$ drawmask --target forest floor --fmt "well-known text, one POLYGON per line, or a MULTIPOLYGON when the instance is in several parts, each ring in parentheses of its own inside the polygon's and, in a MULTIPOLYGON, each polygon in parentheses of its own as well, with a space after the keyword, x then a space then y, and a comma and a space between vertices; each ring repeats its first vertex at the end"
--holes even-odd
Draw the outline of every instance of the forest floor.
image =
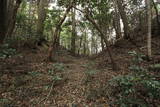
POLYGON ((30 107, 34 106, 39 107, 39 106, 52 107, 60 107, 64 106, 69 107, 81 107, 88 106, 92 107, 94 105, 100 106, 104 106, 108 107, 108 99, 104 97, 100 97, 101 91, 101 82, 105 82, 102 80, 104 79, 112 78, 112 74, 104 70, 100 70, 95 67, 96 63, 91 60, 87 58, 79 57, 74 57, 68 54, 64 55, 63 54, 58 57, 57 62, 51 62, 49 63, 43 60, 46 58, 46 53, 38 51, 39 52, 33 51, 26 51, 22 50, 24 51, 10 58, 0 60, 0 105, 5 107, 11 106, 30 107), (108 73, 108 78, 104 76, 102 78, 102 72, 108 73), (101 74, 97 77, 96 73, 100 73, 101 74))
POLYGON ((70 53, 65 50, 60 50, 58 58, 57 56, 56 62, 46 62, 45 59, 47 56, 46 50, 27 50, 19 51, 16 55, 9 58, 4 59, 0 59, 0 106, 5 107, 17 107, 15 106, 24 107, 83 107, 109 107, 111 100, 107 97, 107 93, 109 89, 107 86, 108 81, 114 77, 118 75, 124 75, 128 73, 128 68, 131 64, 131 56, 128 55, 128 51, 132 51, 137 49, 134 47, 125 47, 130 45, 122 44, 125 42, 121 42, 117 47, 112 47, 112 54, 116 63, 117 63, 119 67, 119 71, 117 72, 112 71, 110 62, 106 51, 103 52, 95 56, 90 58, 84 57, 74 57, 70 55, 70 53))

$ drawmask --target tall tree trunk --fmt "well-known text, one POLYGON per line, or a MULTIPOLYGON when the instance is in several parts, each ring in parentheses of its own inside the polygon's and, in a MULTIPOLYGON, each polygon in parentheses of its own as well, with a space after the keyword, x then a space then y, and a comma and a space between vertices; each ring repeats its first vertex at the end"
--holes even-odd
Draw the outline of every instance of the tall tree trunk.
POLYGON ((92 30, 91 43, 91 54, 94 54, 95 52, 95 43, 96 45, 95 41, 96 43, 95 36, 95 32, 93 28, 92 30))
MULTIPOLYGON (((13 13, 7 14, 11 16, 8 21, 9 21, 9 23, 7 31, 6 36, 11 36, 14 30, 16 22, 16 17, 18 9, 19 8, 22 1, 20 0, 16 0, 16 4, 13 6, 14 7, 9 9, 13 11, 11 12, 13 13)), ((14 5, 14 2, 13 3, 14 5)), ((9 17, 9 16, 8 15, 8 17, 9 17)))
POLYGON ((6 4, 5 6, 6 0, 1 0, 0 3, 0 45, 3 44, 3 41, 5 37, 6 28, 5 27, 5 12, 6 4))
POLYGON ((11 36, 13 32, 15 26, 16 20, 16 15, 19 7, 21 3, 21 0, 1 0, 0 3, 0 44, 3 44, 3 42, 6 36, 11 36))
POLYGON ((92 33, 91 44, 91 53, 94 54, 95 52, 95 39, 93 34, 92 33))
POLYGON ((101 44, 102 50, 103 52, 105 48, 104 44, 104 41, 102 37, 101 39, 101 44))
POLYGON ((61 29, 60 29, 58 33, 57 43, 57 47, 61 46, 60 45, 60 41, 61 29))
POLYGON ((81 38, 80 36, 79 48, 78 51, 78 55, 82 54, 81 53, 81 50, 82 46, 83 34, 81 38))
POLYGON ((116 39, 120 39, 118 38, 122 37, 121 30, 120 17, 117 7, 116 3, 114 3, 115 15, 114 14, 113 25, 114 26, 116 33, 116 39))
POLYGON ((151 4, 150 0, 146 0, 147 12, 147 20, 148 18, 147 23, 148 23, 147 26, 148 31, 147 34, 147 52, 149 59, 150 59, 152 55, 151 52, 151 19, 152 21, 151 16, 151 4))
POLYGON ((39 42, 41 42, 41 38, 43 40, 45 38, 43 33, 44 31, 44 22, 46 18, 46 7, 48 6, 49 0, 39 0, 38 3, 38 7, 37 5, 38 9, 37 10, 38 14, 37 27, 37 35, 39 39, 39 42))
POLYGON ((129 36, 130 29, 127 17, 126 13, 122 4, 123 4, 123 0, 116 0, 116 3, 121 17, 124 27, 124 37, 128 39, 130 35, 129 36))
POLYGON ((86 55, 87 46, 85 45, 87 45, 86 41, 87 43, 87 33, 85 29, 84 36, 83 49, 83 54, 86 55))
POLYGON ((76 18, 75 20, 76 12, 76 11, 73 7, 72 12, 72 30, 71 43, 71 51, 73 55, 75 55, 76 49, 75 43, 76 41, 76 18))

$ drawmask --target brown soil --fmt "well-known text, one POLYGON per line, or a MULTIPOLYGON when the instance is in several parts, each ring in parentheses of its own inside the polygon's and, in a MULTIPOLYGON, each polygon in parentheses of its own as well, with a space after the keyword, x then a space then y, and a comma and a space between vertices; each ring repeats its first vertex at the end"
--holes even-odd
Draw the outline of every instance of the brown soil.
MULTIPOLYGON (((88 66, 94 69, 95 68, 96 68, 94 63, 90 65, 91 61, 85 58, 72 57, 72 56, 65 54, 67 55, 59 55, 58 59, 57 57, 58 62, 50 62, 50 63, 43 61, 46 57, 46 53, 41 51, 33 52, 26 50, 25 52, 24 50, 18 55, 13 56, 10 58, 4 59, 0 59, 0 72, 1 70, 0 77, 0 84, 1 82, 0 89, 0 100, 4 100, 5 101, 0 101, 0 105, 5 106, 11 106, 30 107, 35 106, 40 107, 38 106, 53 107, 60 107, 64 106, 69 107, 76 106, 80 107, 98 105, 107 105, 106 102, 107 101, 105 98, 101 99, 92 97, 92 99, 96 99, 94 100, 90 100, 90 98, 88 98, 91 87, 92 87, 90 82, 85 82, 88 78, 85 72, 88 70, 88 66), (49 74, 49 70, 54 69, 53 64, 63 64, 65 67, 64 71, 57 71, 56 70, 54 74, 49 74), (52 77, 54 77, 57 76, 61 78, 62 79, 58 80, 53 81, 52 77)), ((94 81, 94 79, 96 77, 92 77, 94 81)), ((99 81, 97 78, 97 82, 99 81)))
MULTIPOLYGON (((41 50, 25 50, 18 52, 21 54, 10 57, 12 58, 0 59, 0 104, 3 107, 9 106, 30 107, 38 107, 42 106, 47 107, 94 107, 92 106, 101 107, 109 107, 110 100, 104 94, 104 89, 107 93, 107 87, 105 86, 107 82, 115 76, 129 73, 128 68, 131 64, 131 56, 128 55, 128 51, 132 51, 134 50, 139 51, 135 46, 131 44, 127 41, 120 41, 116 46, 112 46, 112 53, 114 58, 120 69, 116 72, 112 71, 111 64, 106 51, 104 51, 98 55, 94 56, 89 59, 70 56, 69 53, 64 51, 62 55, 62 53, 56 58, 57 62, 46 62, 45 59, 47 54, 46 51, 41 50), (55 70, 54 64, 60 64, 58 70, 55 70), (48 72, 53 69, 56 71, 51 74, 48 72), (91 75, 87 72, 96 72, 91 75)), ((141 52, 146 53, 145 41, 143 44, 140 39, 138 44, 142 50, 141 52)), ((158 42, 153 45, 154 54, 158 53, 159 46, 158 42)), ((152 61, 145 63, 153 63, 152 61)), ((155 38, 154 42, 157 40, 155 38)))

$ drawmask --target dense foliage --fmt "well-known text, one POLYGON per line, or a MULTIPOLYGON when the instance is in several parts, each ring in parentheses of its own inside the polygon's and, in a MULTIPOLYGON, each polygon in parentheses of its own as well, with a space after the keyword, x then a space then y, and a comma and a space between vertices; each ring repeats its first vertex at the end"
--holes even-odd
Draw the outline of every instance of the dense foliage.
POLYGON ((160 42, 160 4, 159 0, 76 0, 1 0, 0 3, 0 106, 9 107, 15 106, 26 107, 43 106, 60 107, 64 106, 75 107, 137 107, 158 107, 160 104, 160 51, 160 42))

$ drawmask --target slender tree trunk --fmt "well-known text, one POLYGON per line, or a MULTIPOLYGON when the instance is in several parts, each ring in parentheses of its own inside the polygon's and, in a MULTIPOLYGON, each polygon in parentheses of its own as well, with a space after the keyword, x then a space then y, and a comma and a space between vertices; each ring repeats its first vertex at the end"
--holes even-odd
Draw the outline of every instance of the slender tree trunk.
POLYGON ((46 7, 48 6, 49 0, 39 0, 38 4, 37 8, 38 7, 37 11, 38 15, 37 26, 37 35, 39 39, 40 43, 42 38, 42 41, 45 37, 44 36, 44 32, 43 34, 44 30, 44 22, 46 18, 46 7))
POLYGON ((76 43, 75 45, 76 39, 76 18, 75 20, 76 12, 76 11, 73 7, 72 12, 72 30, 71 43, 71 51, 74 56, 76 51, 76 45, 75 47, 76 43))
POLYGON ((94 54, 95 52, 95 47, 96 49, 95 44, 96 44, 95 41, 96 43, 95 37, 95 33, 94 29, 92 29, 92 33, 91 42, 91 53, 94 54))
POLYGON ((148 23, 147 26, 148 24, 147 28, 148 30, 147 37, 147 52, 149 59, 150 59, 152 55, 151 46, 151 19, 152 21, 151 16, 151 4, 150 0, 146 0, 147 12, 147 20, 148 18, 147 22, 148 23))
POLYGON ((80 38, 79 48, 78 51, 78 55, 82 54, 81 53, 82 44, 83 36, 80 38))
POLYGON ((85 29, 84 39, 83 46, 83 54, 86 55, 86 47, 87 49, 86 45, 87 39, 87 34, 85 29))
POLYGON ((128 21, 124 8, 122 4, 123 4, 123 0, 116 0, 116 3, 121 17, 124 27, 124 37, 128 39, 129 37, 130 28, 128 22, 128 21))
MULTIPOLYGON (((91 43, 91 53, 94 54, 95 52, 95 42, 94 33, 92 34, 91 43)), ((92 32, 93 32, 93 31, 92 30, 92 32)))
MULTIPOLYGON (((97 43, 93 43, 95 44, 95 53, 98 54, 98 44, 97 43)), ((95 42, 99 40, 98 39, 96 36, 95 41, 95 42)))
POLYGON ((120 17, 117 7, 116 2, 114 6, 115 11, 114 20, 113 21, 113 25, 115 29, 116 33, 116 39, 120 39, 118 38, 122 37, 121 30, 120 17))
POLYGON ((57 43, 57 47, 61 46, 60 45, 60 41, 61 29, 60 29, 58 33, 57 43))
POLYGON ((104 41, 102 37, 101 39, 101 44, 102 50, 103 52, 105 48, 104 44, 104 41))

